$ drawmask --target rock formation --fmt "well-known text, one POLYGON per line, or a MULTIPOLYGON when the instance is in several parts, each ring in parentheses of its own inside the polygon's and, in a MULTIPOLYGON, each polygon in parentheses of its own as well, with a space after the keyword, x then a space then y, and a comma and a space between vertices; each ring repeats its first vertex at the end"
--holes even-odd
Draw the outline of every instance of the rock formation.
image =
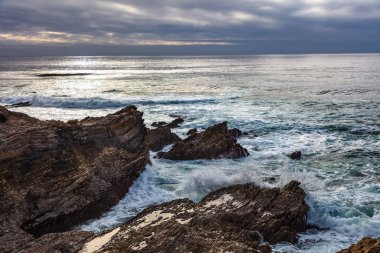
POLYGON ((168 123, 164 122, 166 121, 153 122, 151 125, 154 127, 161 127, 159 126, 163 127, 164 126, 170 128, 174 128, 179 127, 179 124, 184 122, 184 119, 182 117, 176 116, 176 117, 172 122, 168 123))
POLYGON ((227 121, 208 128, 203 132, 192 134, 182 141, 175 143, 169 152, 158 152, 157 157, 173 160, 184 160, 205 159, 228 158, 235 158, 244 157, 249 155, 248 151, 239 144, 238 144, 236 140, 230 133, 227 126, 227 121))
POLYGON ((197 128, 195 128, 188 130, 189 131, 185 134, 187 135, 191 135, 198 132, 197 128))
POLYGON ((114 205, 124 196, 133 182, 143 170, 149 159, 148 149, 145 142, 146 130, 141 113, 134 106, 130 106, 106 117, 94 118, 88 117, 80 121, 72 121, 65 123, 58 121, 41 121, 21 113, 8 111, 5 107, 0 107, 0 252, 6 252, 24 245, 29 240, 47 233, 64 231, 88 219, 97 217, 114 205))
POLYGON ((290 159, 294 160, 298 160, 301 159, 302 154, 301 151, 295 151, 287 155, 290 159))
POLYGON ((380 253, 380 238, 374 238, 366 237, 362 239, 357 243, 353 245, 346 249, 340 251, 337 253, 380 253))
POLYGON ((154 129, 148 129, 146 140, 147 140, 150 150, 155 151, 157 151, 161 150, 164 146, 172 144, 177 142, 181 140, 176 134, 171 132, 170 128, 165 126, 160 126, 154 129))
POLYGON ((251 184, 237 185, 221 189, 211 193, 197 204, 187 199, 176 200, 146 209, 136 217, 125 224, 110 231, 97 235, 92 235, 85 232, 77 231, 55 235, 46 235, 28 245, 24 253, 35 252, 54 252, 53 250, 59 248, 64 249, 68 252, 74 252, 81 247, 81 253, 102 252, 240 252, 255 252, 266 253, 271 252, 270 246, 263 244, 263 241, 273 243, 284 241, 293 243, 297 241, 297 233, 306 229, 306 214, 308 209, 304 201, 305 193, 299 186, 299 182, 293 181, 282 188, 260 188, 251 184), (70 237, 75 237, 71 242, 70 237))

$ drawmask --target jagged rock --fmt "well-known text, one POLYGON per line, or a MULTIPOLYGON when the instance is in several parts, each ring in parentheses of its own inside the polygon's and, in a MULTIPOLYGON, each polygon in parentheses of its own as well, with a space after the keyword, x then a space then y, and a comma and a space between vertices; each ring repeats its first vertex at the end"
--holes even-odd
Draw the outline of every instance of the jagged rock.
MULTIPOLYGON (((308 208, 304 200, 305 193, 299 186, 300 182, 292 181, 282 188, 260 188, 251 184, 236 185, 224 188, 211 193, 197 204, 187 199, 176 200, 148 208, 131 220, 121 226, 97 235, 78 234, 77 242, 69 245, 74 249, 82 248, 79 252, 83 253, 97 245, 97 253, 104 252, 114 253, 119 252, 208 252, 240 252, 267 253, 271 252, 270 246, 262 243, 263 241, 274 243, 285 241, 292 243, 297 242, 297 233, 306 230, 306 215, 308 208), (85 242, 81 239, 87 237, 85 242)), ((56 238, 69 238, 71 234, 63 233, 61 237, 54 235, 47 235, 27 247, 42 253, 51 251, 52 247, 57 247, 56 238)), ((73 231, 71 236, 77 236, 78 231, 73 231)), ((67 245, 62 239, 60 245, 67 245)))
POLYGON ((158 152, 157 157, 173 160, 184 160, 205 159, 228 158, 236 158, 248 156, 249 154, 247 150, 237 143, 236 139, 231 136, 228 131, 227 122, 223 122, 208 128, 203 132, 199 133, 195 133, 183 140, 174 144, 170 151, 166 152, 158 152))
POLYGON ((187 135, 191 135, 198 132, 199 131, 195 128, 191 129, 185 134, 187 135))
POLYGON ((380 238, 374 238, 366 237, 362 239, 357 243, 355 244, 350 246, 349 248, 339 251, 338 253, 380 253, 380 238))
POLYGON ((243 135, 241 134, 243 134, 241 130, 237 128, 233 128, 233 129, 228 130, 228 132, 233 138, 237 138, 241 136, 243 135))
MULTIPOLYGON (((68 124, 58 121, 41 121, 21 113, 11 112, 4 107, 0 107, 1 114, 7 115, 7 120, 1 124, 0 131, 0 227, 6 226, 7 222, 11 221, 13 226, 35 236, 40 236, 46 233, 64 231, 71 227, 88 219, 99 217, 105 211, 117 203, 125 194, 133 182, 143 170, 149 159, 149 152, 145 142, 146 130, 141 113, 134 106, 130 106, 106 117, 93 118, 89 117, 74 124, 68 124)), ((7 252, 3 248, 8 242, 9 234, 3 229, 0 233, 0 252, 7 252)), ((29 236, 20 236, 20 242, 29 236)))
POLYGON ((169 127, 158 127, 155 129, 148 129, 148 132, 146 137, 150 150, 154 151, 158 151, 162 149, 164 146, 172 144, 177 142, 181 140, 175 133, 172 133, 169 127))
POLYGON ((295 160, 301 159, 302 154, 301 151, 295 151, 287 155, 290 159, 295 160))
POLYGON ((179 127, 179 124, 184 122, 184 119, 180 117, 175 118, 172 122, 168 123, 164 121, 154 122, 150 125, 152 126, 155 127, 165 127, 174 128, 179 127))
POLYGON ((184 119, 180 117, 177 118, 173 120, 173 121, 166 125, 167 127, 171 128, 175 128, 179 126, 179 124, 184 122, 184 119))

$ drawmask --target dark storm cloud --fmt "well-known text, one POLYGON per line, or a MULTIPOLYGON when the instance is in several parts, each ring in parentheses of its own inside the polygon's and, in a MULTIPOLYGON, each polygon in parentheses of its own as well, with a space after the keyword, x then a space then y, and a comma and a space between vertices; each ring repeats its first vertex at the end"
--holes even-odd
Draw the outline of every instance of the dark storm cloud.
POLYGON ((86 47, 111 52, 118 48, 122 51, 129 47, 129 51, 136 50, 136 46, 148 47, 153 52, 162 46, 180 47, 187 52, 202 47, 211 51, 211 45, 222 53, 257 52, 288 52, 305 51, 320 52, 333 49, 337 52, 341 49, 368 52, 380 50, 380 1, 376 0, 355 1, 351 0, 294 0, 290 1, 280 0, 202 0, 149 0, 132 0, 128 1, 116 0, 103 1, 97 0, 67 0, 63 1, 45 0, 0 0, 0 50, 14 49, 19 51, 36 50, 46 45, 53 51, 75 48, 79 51, 86 47))

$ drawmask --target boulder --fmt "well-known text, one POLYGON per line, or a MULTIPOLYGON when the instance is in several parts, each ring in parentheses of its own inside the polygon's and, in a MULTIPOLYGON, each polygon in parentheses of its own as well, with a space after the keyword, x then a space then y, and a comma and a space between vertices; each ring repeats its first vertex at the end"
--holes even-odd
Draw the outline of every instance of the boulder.
POLYGON ((180 126, 178 125, 184 122, 184 119, 180 117, 177 118, 173 120, 173 121, 166 125, 166 126, 170 128, 175 128, 180 126))
POLYGON ((243 135, 241 134, 243 134, 241 130, 237 128, 233 128, 233 129, 228 130, 228 132, 233 138, 237 138, 241 136, 243 135))
POLYGON ((228 131, 227 122, 223 122, 208 128, 203 132, 193 134, 182 141, 175 143, 169 152, 160 152, 156 155, 160 158, 175 160, 183 160, 206 159, 229 158, 235 158, 244 157, 249 155, 248 151, 239 144, 238 144, 236 139, 231 136, 228 131))
POLYGON ((301 159, 302 154, 301 151, 295 151, 287 155, 290 159, 294 160, 298 160, 301 159))
POLYGON ((149 159, 149 152, 145 142, 146 130, 141 113, 132 105, 115 113, 104 117, 94 118, 89 117, 74 124, 69 124, 58 121, 41 121, 22 113, 11 112, 0 106, 0 111, 3 115, 7 115, 7 120, 1 124, 0 131, 0 228, 0 252, 7 252, 3 247, 8 244, 9 236, 14 234, 14 245, 30 239, 30 235, 37 237, 47 233, 64 231, 86 220, 98 217, 118 202, 125 194, 133 182, 144 169, 149 159), (11 221, 12 226, 7 225, 11 221))
POLYGON ((158 127, 154 129, 148 129, 147 135, 146 138, 150 150, 155 151, 155 152, 160 150, 165 146, 175 143, 181 140, 175 133, 172 133, 169 127, 158 127))
POLYGON ((273 243, 284 241, 292 243, 297 242, 297 233, 306 230, 306 215, 308 208, 304 200, 305 194, 299 182, 293 181, 282 188, 261 188, 251 184, 244 184, 227 187, 211 193, 197 204, 187 199, 181 199, 148 208, 131 220, 122 225, 111 230, 95 235, 77 231, 55 235, 46 235, 28 245, 25 252, 51 252, 58 247, 64 248, 69 252, 75 252, 80 249, 79 253, 92 252, 107 252, 111 253, 122 252, 231 252, 240 252, 267 253, 271 252, 271 247, 262 241, 273 243), (72 242, 69 236, 74 236, 72 242))
POLYGON ((366 237, 362 239, 357 243, 352 245, 348 248, 340 251, 337 253, 380 253, 380 238, 374 238, 366 237))

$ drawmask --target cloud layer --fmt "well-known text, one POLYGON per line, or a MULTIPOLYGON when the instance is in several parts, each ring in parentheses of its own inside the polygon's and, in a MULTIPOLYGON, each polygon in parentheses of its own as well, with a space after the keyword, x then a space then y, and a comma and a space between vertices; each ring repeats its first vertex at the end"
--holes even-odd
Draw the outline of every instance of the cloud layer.
POLYGON ((69 45, 74 46, 85 45, 109 47, 122 46, 207 46, 211 45, 250 48, 271 44, 292 44, 305 47, 317 41, 325 45, 348 42, 359 47, 376 47, 377 41, 380 45, 380 1, 376 0, 247 0, 132 0, 67 0, 63 1, 45 0, 0 0, 0 43, 2 47, 50 45, 69 45))

